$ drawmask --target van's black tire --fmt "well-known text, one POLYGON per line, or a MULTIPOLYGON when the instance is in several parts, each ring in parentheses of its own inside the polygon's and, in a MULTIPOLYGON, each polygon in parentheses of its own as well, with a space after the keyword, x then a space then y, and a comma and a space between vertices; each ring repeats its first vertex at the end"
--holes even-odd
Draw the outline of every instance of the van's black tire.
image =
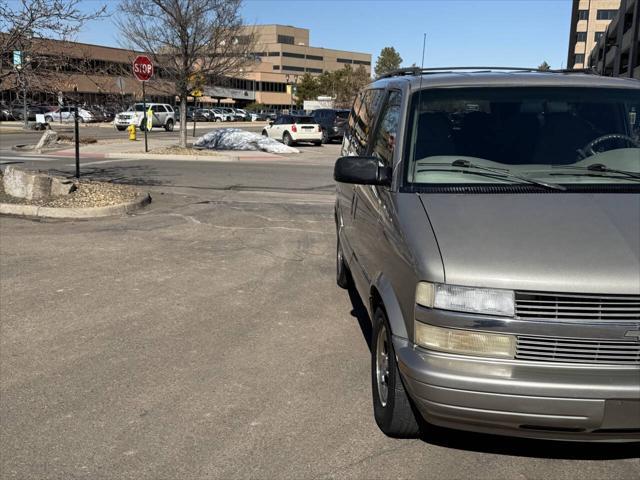
POLYGON ((339 239, 338 239, 337 243, 336 254, 336 282, 338 286, 344 289, 350 288, 352 284, 352 279, 351 274, 344 260, 343 254, 339 239))
POLYGON ((119 131, 123 131, 127 128, 123 126, 116 126, 116 129, 119 131))
POLYGON ((164 127, 165 129, 165 131, 169 132, 173 131, 174 127, 174 123, 170 118, 166 123, 164 127))
POLYGON ((371 346, 371 371, 374 417, 378 426, 385 435, 394 438, 415 438, 420 432, 420 428, 416 414, 403 384, 398 368, 391 338, 391 332, 386 314, 382 308, 378 307, 374 313, 371 346), (379 335, 386 337, 386 345, 388 356, 388 379, 386 383, 388 388, 386 405, 383 405, 378 390, 377 370, 378 340, 379 335))
POLYGON ((146 128, 146 122, 144 121, 142 121, 139 126, 140 127, 138 127, 140 131, 144 132, 146 128))
POLYGON ((293 140, 291 136, 288 132, 285 132, 283 135, 283 143, 288 146, 293 146, 295 142, 293 140))
POLYGON ((46 116, 45 118, 45 122, 50 123, 54 122, 53 121, 53 117, 49 116, 46 116))

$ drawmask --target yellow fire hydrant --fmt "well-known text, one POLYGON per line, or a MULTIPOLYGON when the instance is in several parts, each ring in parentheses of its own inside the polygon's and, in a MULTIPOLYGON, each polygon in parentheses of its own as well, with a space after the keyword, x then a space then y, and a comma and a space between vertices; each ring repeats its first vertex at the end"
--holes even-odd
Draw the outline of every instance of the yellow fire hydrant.
POLYGON ((136 125, 134 124, 130 124, 127 128, 127 129, 129 133, 129 140, 131 141, 135 141, 137 140, 136 133, 136 125))

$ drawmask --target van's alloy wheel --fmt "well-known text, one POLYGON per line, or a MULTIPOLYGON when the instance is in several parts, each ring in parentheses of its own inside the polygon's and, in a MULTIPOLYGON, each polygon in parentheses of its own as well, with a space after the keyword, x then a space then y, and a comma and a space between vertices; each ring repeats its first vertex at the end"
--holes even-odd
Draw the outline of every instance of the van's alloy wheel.
POLYGON ((389 326, 386 314, 382 308, 378 307, 374 313, 371 355, 371 368, 374 415, 376 422, 381 430, 388 436, 398 438, 411 438, 419 435, 420 429, 416 414, 405 389, 398 369, 389 326))
POLYGON ((174 123, 170 118, 165 125, 165 130, 169 132, 173 131, 174 127, 174 123))
POLYGON ((283 143, 288 146, 292 146, 294 142, 291 136, 288 132, 285 132, 283 136, 283 143))

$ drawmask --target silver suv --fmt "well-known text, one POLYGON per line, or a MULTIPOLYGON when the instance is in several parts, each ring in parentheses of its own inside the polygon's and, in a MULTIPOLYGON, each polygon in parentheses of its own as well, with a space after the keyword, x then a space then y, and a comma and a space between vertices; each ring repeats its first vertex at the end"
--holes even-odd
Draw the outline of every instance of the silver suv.
POLYGON ((337 230, 337 283, 343 287, 356 287, 372 318, 371 371, 374 416, 383 433, 396 437, 413 436, 430 424, 473 431, 530 437, 588 441, 639 441, 640 432, 640 81, 608 78, 577 72, 493 71, 425 71, 410 69, 393 73, 369 85, 355 100, 334 172, 337 188, 335 215, 337 230))

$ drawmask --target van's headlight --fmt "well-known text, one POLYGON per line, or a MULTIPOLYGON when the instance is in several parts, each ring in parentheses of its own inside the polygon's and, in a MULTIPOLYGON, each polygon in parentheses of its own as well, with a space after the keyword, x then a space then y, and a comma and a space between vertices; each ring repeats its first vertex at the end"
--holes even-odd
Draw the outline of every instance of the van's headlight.
POLYGON ((434 350, 465 355, 471 355, 506 358, 514 358, 516 341, 514 336, 465 330, 459 330, 439 327, 415 321, 415 342, 418 346, 434 350))
POLYGON ((465 287, 425 282, 419 282, 416 288, 416 303, 425 307, 465 312, 504 316, 515 316, 515 305, 514 292, 510 290, 465 287))

